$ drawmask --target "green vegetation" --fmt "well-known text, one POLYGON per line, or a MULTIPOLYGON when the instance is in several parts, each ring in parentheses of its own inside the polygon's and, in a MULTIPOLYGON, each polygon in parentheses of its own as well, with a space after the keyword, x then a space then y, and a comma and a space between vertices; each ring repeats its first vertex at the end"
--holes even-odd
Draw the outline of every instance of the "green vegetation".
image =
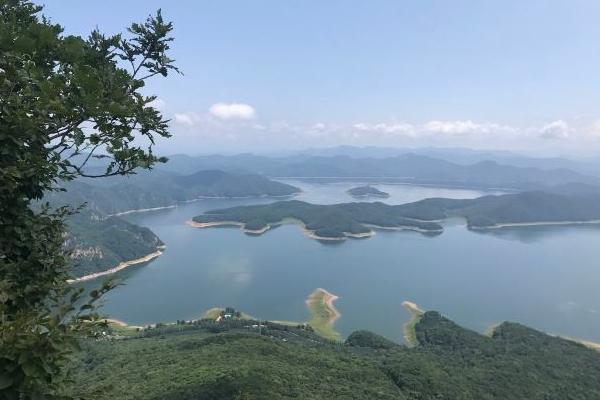
POLYGON ((558 187, 546 192, 535 191, 495 196, 486 196, 470 200, 436 199, 428 199, 399 207, 410 210, 411 214, 423 217, 434 215, 458 216, 467 218, 468 226, 472 228, 486 228, 504 224, 523 224, 543 222, 580 222, 591 221, 600 219, 600 190, 590 187, 584 187, 574 191, 565 192, 565 187, 558 187))
POLYGON ((417 346, 419 342, 417 338, 416 326, 419 322, 423 316, 424 311, 420 309, 417 305, 413 303, 405 300, 402 304, 411 316, 410 320, 403 325, 404 337, 406 341, 409 346, 417 346))
POLYGON ((78 277, 106 270, 116 266, 122 262, 140 258, 156 251, 163 245, 162 241, 149 229, 128 222, 118 217, 110 217, 85 209, 78 213, 70 216, 67 221, 67 231, 65 239, 65 244, 70 256, 71 273, 74 277, 78 277))
POLYGON ((293 186, 271 180, 259 175, 253 174, 230 173, 217 170, 209 170, 199 171, 190 175, 183 175, 157 170, 149 172, 140 172, 132 176, 122 177, 112 177, 100 183, 90 179, 82 179, 65 184, 66 192, 52 192, 47 194, 44 200, 48 201, 55 205, 78 205, 85 202, 90 209, 107 214, 115 214, 129 211, 172 206, 178 203, 197 199, 203 197, 251 197, 274 196, 288 196, 298 193, 299 189, 293 186))
POLYGON ((34 206, 48 191, 57 190, 58 185, 78 177, 101 177, 130 173, 137 168, 148 168, 165 160, 153 154, 153 145, 158 138, 169 137, 168 123, 152 104, 156 97, 145 95, 142 89, 151 77, 167 75, 177 69, 168 55, 172 25, 164 21, 160 12, 141 23, 132 24, 125 35, 105 36, 96 29, 87 38, 64 34, 62 27, 40 14, 42 8, 24 0, 0 0, 0 322, 0 396, 4 399, 26 400, 60 398, 71 354, 78 349, 76 338, 94 332, 98 325, 95 304, 112 285, 106 285, 89 293, 89 299, 84 299, 82 290, 67 285, 68 266, 63 246, 64 218, 72 212, 67 208, 51 209, 44 205, 38 208, 34 206), (87 170, 88 161, 101 158, 106 166, 100 171, 87 170))
POLYGON ((389 194, 371 186, 359 186, 349 189, 348 192, 349 194, 355 197, 376 197, 385 198, 389 197, 389 194))
POLYGON ((310 319, 308 323, 314 330, 314 332, 325 338, 333 340, 340 340, 341 336, 334 328, 334 323, 340 316, 333 303, 337 298, 337 296, 333 295, 325 290, 320 288, 313 291, 306 301, 310 314, 310 319))
POLYGON ((348 203, 332 205, 315 205, 299 201, 292 200, 263 205, 234 207, 229 209, 210 211, 202 215, 194 217, 193 221, 200 223, 230 221, 244 223, 247 229, 261 229, 270 225, 276 225, 289 218, 301 221, 305 226, 307 230, 313 231, 317 237, 328 238, 343 238, 349 235, 357 235, 370 233, 371 229, 367 225, 373 225, 388 228, 405 228, 434 233, 442 230, 441 226, 434 222, 419 221, 405 217, 397 206, 391 206, 381 203, 348 203))
POLYGON ((419 343, 414 349, 401 346, 370 332, 360 331, 351 334, 344 344, 327 341, 304 329, 267 323, 261 335, 252 326, 256 321, 234 321, 218 324, 213 321, 200 321, 190 324, 162 326, 140 332, 137 337, 119 340, 109 339, 88 341, 83 344, 85 350, 74 367, 76 371, 74 393, 93 399, 282 399, 300 398, 305 399, 339 398, 348 399, 530 399, 537 400, 590 399, 600 396, 600 354, 576 343, 544 334, 518 324, 508 323, 501 324, 491 338, 462 328, 435 312, 426 312, 415 326, 419 343))
POLYGON ((380 202, 370 203, 346 203, 330 205, 316 205, 298 201, 285 201, 264 205, 234 207, 226 209, 209 211, 202 215, 194 217, 193 221, 200 223, 221 222, 225 221, 241 223, 247 229, 258 230, 281 223, 290 218, 301 221, 309 231, 313 231, 317 238, 338 238, 371 233, 371 228, 390 229, 411 229, 426 233, 439 233, 444 229, 437 221, 454 216, 465 217, 470 228, 491 228, 505 224, 563 223, 592 222, 600 219, 600 189, 593 187, 568 185, 555 187, 551 191, 543 192, 538 191, 481 197, 474 199, 455 199, 433 198, 400 205, 388 205, 380 202))

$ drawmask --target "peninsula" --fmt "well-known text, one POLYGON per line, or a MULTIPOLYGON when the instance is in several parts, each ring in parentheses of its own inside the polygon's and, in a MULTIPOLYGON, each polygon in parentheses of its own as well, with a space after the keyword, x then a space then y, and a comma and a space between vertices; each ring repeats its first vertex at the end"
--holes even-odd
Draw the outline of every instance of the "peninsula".
POLYGON ((245 232, 257 234, 263 233, 271 227, 285 223, 299 223, 309 237, 319 240, 343 240, 347 238, 360 238, 373 236, 373 229, 404 229, 427 233, 439 233, 443 231, 439 223, 405 217, 397 206, 390 206, 379 202, 375 203, 349 203, 330 205, 316 205, 300 201, 292 200, 263 205, 243 206, 211 211, 193 218, 189 224, 196 227, 204 228, 222 225, 240 225, 245 232))
POLYGON ((335 295, 322 288, 316 288, 306 300, 306 304, 311 314, 309 324, 317 334, 325 338, 333 340, 341 340, 341 336, 333 327, 335 323, 341 316, 341 315, 334 305, 333 302, 339 298, 335 295))
POLYGON ((350 237, 368 237, 373 235, 375 230, 410 230, 428 234, 439 234, 444 230, 440 223, 445 219, 451 217, 460 217, 465 219, 469 229, 479 230, 526 226, 592 224, 600 223, 600 190, 577 190, 566 193, 565 188, 558 187, 550 191, 537 191, 485 196, 474 199, 462 199, 432 198, 400 205, 389 205, 379 202, 369 203, 365 202, 345 203, 329 205, 317 205, 295 200, 277 202, 265 205, 243 206, 211 211, 195 217, 189 223, 196 227, 204 228, 221 225, 237 225, 249 234, 262 234, 274 226, 286 223, 298 223, 309 237, 320 240, 343 240, 350 237))

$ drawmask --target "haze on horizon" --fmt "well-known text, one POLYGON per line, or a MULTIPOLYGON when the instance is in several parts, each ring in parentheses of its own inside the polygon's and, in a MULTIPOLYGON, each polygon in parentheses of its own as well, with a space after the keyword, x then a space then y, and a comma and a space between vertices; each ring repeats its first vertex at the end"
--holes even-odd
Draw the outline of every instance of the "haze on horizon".
POLYGON ((195 2, 125 1, 83 2, 72 0, 46 0, 44 14, 66 26, 66 33, 86 35, 92 25, 107 33, 117 33, 132 20, 141 20, 161 7, 165 18, 175 23, 173 54, 184 75, 175 75, 147 87, 148 93, 161 93, 156 105, 171 119, 173 138, 159 143, 156 150, 162 154, 185 153, 190 154, 255 152, 264 153, 343 145, 397 147, 460 147, 515 151, 534 155, 591 156, 600 154, 600 46, 599 3, 587 1, 419 2, 376 1, 367 3, 331 2, 195 2))

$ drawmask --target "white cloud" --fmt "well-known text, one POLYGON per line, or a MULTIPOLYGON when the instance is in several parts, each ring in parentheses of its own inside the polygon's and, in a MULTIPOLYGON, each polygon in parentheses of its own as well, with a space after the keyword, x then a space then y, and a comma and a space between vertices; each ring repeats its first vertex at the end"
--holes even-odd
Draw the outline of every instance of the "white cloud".
POLYGON ((196 113, 175 113, 174 116, 174 122, 179 125, 189 127, 193 127, 199 124, 199 123, 201 119, 196 113))
POLYGON ((428 122, 423 125, 423 129, 428 132, 452 135, 463 135, 479 133, 489 133, 495 130, 505 130, 506 127, 501 127, 500 125, 491 123, 476 123, 470 120, 464 120, 444 121, 434 120, 428 122))
POLYGON ((566 139, 571 135, 572 131, 568 124, 562 120, 557 120, 544 125, 539 129, 540 137, 547 139, 566 139))
POLYGON ((215 117, 224 120, 246 120, 253 119, 257 116, 254 108, 247 104, 239 103, 217 103, 210 106, 209 111, 210 114, 215 117))
POLYGON ((413 135, 415 130, 413 125, 402 122, 398 123, 378 123, 374 124, 362 123, 353 124, 353 128, 358 131, 367 132, 378 132, 388 134, 394 134, 413 135))

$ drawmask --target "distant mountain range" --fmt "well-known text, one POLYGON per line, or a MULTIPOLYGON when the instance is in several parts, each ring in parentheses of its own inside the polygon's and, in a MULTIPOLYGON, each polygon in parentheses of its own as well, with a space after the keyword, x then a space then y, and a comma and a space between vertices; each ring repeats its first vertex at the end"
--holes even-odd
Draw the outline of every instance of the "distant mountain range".
POLYGON ((399 181, 406 183, 459 186, 478 188, 500 188, 522 190, 541 189, 557 185, 574 182, 600 186, 600 178, 564 168, 553 169, 507 165, 488 160, 466 165, 424 155, 408 153, 390 157, 378 158, 373 157, 359 158, 346 155, 330 156, 310 156, 300 155, 276 158, 245 154, 230 156, 201 156, 195 157, 180 155, 171 156, 169 162, 158 167, 162 170, 184 173, 208 167, 237 172, 244 171, 274 177, 326 178, 399 181))

